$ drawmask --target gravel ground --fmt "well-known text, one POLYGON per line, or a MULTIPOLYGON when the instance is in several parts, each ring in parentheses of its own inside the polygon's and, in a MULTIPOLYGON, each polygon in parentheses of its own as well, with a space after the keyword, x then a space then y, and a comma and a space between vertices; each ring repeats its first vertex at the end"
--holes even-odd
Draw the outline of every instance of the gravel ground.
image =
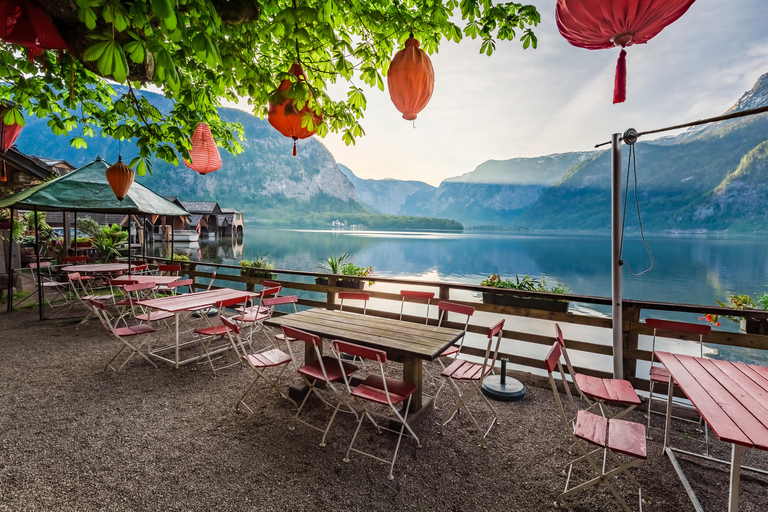
MULTIPOLYGON (((233 410, 237 398, 251 380, 251 371, 237 367, 223 370, 214 378, 209 370, 160 366, 159 370, 136 358, 122 372, 102 371, 104 364, 119 347, 96 320, 79 326, 73 319, 38 321, 35 309, 0 315, 0 510, 257 510, 262 511, 377 510, 504 511, 554 510, 553 501, 566 482, 561 470, 568 460, 569 437, 559 423, 550 390, 530 387, 524 402, 498 404, 500 423, 490 434, 486 449, 479 448, 469 420, 463 414, 447 425, 445 437, 437 434, 438 411, 416 428, 423 447, 404 439, 392 481, 388 481, 386 465, 353 453, 350 463, 341 462, 355 426, 350 414, 338 417, 325 448, 318 447, 321 434, 300 424, 291 432, 287 428, 294 410, 290 403, 274 395, 254 416, 233 410)), ((648 445, 649 459, 634 474, 645 487, 646 510, 681 511, 693 509, 668 459, 661 455, 661 431, 655 429, 648 445)), ((706 510, 725 510, 729 488, 726 467, 685 460, 682 464, 706 510)), ((747 472, 741 479, 741 511, 764 511, 768 502, 768 477, 747 472)), ((567 499, 561 508, 574 511, 621 510, 603 486, 567 499)), ((675 446, 701 449, 695 438, 703 436, 694 428, 676 421, 675 446)), ((394 446, 394 435, 376 435, 365 423, 358 443, 389 450, 394 446)), ((321 425, 330 415, 319 403, 313 403, 306 418, 321 425)), ((744 462, 768 468, 768 455, 751 451, 744 462)), ((617 484, 632 507, 638 500, 624 477, 617 484)), ((730 447, 715 441, 715 453, 727 458, 730 447)), ((643 413, 634 411, 628 419, 644 423, 643 413)), ((441 394, 442 410, 449 405, 451 396, 441 394)))

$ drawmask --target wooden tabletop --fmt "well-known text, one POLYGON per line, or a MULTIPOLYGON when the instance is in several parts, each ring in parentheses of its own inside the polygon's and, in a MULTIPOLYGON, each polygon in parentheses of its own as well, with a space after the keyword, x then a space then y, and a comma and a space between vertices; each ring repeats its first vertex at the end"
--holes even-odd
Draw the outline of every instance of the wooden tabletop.
POLYGON ((461 338, 463 331, 459 330, 413 323, 346 312, 334 311, 323 309, 312 309, 265 320, 266 324, 279 327, 285 325, 330 339, 337 339, 387 351, 389 355, 408 356, 426 360, 434 360, 441 352, 461 338))
POLYGON ((688 356, 657 351, 655 356, 668 370, 679 386, 709 425, 712 430, 721 440, 747 447, 768 450, 768 368, 761 366, 688 356))
POLYGON ((135 303, 141 306, 175 313, 181 311, 203 308, 214 305, 223 300, 238 298, 249 298, 258 296, 258 293, 228 288, 221 288, 212 290, 171 296, 153 299, 142 300, 135 303))
POLYGON ((165 285, 181 279, 181 276, 158 275, 149 275, 143 274, 141 275, 122 275, 111 280, 113 284, 123 285, 134 281, 138 283, 154 283, 159 285, 161 284, 165 285))
POLYGON ((122 271, 126 271, 130 268, 127 263, 108 263, 104 264, 89 264, 71 265, 60 268, 62 271, 67 272, 96 273, 105 273, 122 271))

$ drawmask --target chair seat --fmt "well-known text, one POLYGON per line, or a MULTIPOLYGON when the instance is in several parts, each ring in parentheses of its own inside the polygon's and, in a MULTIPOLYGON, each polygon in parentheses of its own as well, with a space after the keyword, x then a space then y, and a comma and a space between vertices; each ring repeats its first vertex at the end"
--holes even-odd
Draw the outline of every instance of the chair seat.
POLYGON ((603 416, 599 415, 583 410, 578 410, 577 417, 574 429, 574 434, 579 438, 601 447, 606 447, 606 433, 609 420, 603 416))
MULTIPOLYGON (((273 336, 279 341, 286 341, 286 339, 285 335, 281 333, 278 333, 273 336)), ((289 342, 293 342, 297 340, 297 339, 292 337, 288 337, 287 340, 289 342)))
MULTIPOLYGON (((384 390, 384 379, 379 375, 370 375, 362 383, 353 388, 352 393, 353 396, 386 405, 388 404, 387 395, 384 390)), ((398 404, 408 399, 416 390, 416 385, 391 378, 386 378, 386 385, 392 404, 398 404)))
POLYGON ((241 323, 252 323, 259 322, 263 320, 268 318, 270 316, 267 314, 259 314, 254 312, 252 313, 242 313, 231 318, 231 320, 241 323))
POLYGON ((591 398, 611 404, 627 406, 638 405, 641 403, 639 398, 631 383, 625 380, 617 379, 603 379, 583 374, 577 373, 574 378, 578 387, 586 395, 591 398))
POLYGON ((647 459, 646 444, 646 430, 645 425, 629 421, 618 419, 610 419, 608 426, 608 446, 612 451, 640 459, 647 459))
POLYGON ((156 332, 156 330, 148 326, 141 324, 136 325, 128 327, 121 327, 113 329, 113 333, 120 337, 124 337, 140 335, 145 334, 152 333, 156 332))
POLYGON ((452 356, 460 352, 460 348, 454 345, 452 345, 446 349, 441 353, 439 357, 445 357, 452 356))
POLYGON ((265 368, 278 366, 291 361, 291 356, 278 349, 273 349, 258 353, 248 354, 245 358, 253 367, 260 368, 265 368))
MULTIPOLYGON (((442 372, 441 376, 450 378, 456 380, 479 380, 482 376, 482 372, 483 366, 478 364, 473 363, 461 359, 457 359, 442 372)), ((491 372, 492 368, 488 366, 485 373, 486 375, 491 372)))
POLYGON ((44 287, 58 287, 56 288, 65 287, 69 287, 68 283, 63 283, 52 281, 47 281, 42 283, 43 288, 44 287))
MULTIPOLYGON (((329 381, 335 382, 343 380, 343 373, 347 375, 348 376, 357 371, 358 367, 350 363, 342 362, 343 372, 339 366, 339 362, 336 358, 329 356, 323 356, 322 360, 329 381)), ((299 367, 297 372, 312 379, 323 381, 325 380, 319 360, 315 362, 299 367)))
POLYGON ((216 336, 223 335, 232 330, 224 325, 219 325, 215 326, 208 327, 195 329, 194 332, 201 335, 206 336, 211 336, 215 335, 216 336))
POLYGON ((123 299, 115 303, 116 306, 132 306, 132 301, 128 299, 123 299))
POLYGON ((147 321, 158 321, 163 320, 174 317, 174 313, 165 311, 157 311, 150 313, 145 313, 134 316, 136 320, 144 322, 147 321))
POLYGON ((264 314, 268 312, 269 308, 262 306, 252 306, 250 307, 241 307, 235 308, 235 311, 245 314, 255 314, 257 313, 264 314))
POLYGON ((108 301, 113 300, 114 296, 115 295, 109 294, 107 295, 87 295, 83 297, 82 298, 83 301, 93 300, 102 301, 108 301))
POLYGON ((652 366, 650 372, 650 379, 655 382, 663 382, 665 383, 669 382, 670 373, 665 367, 657 366, 652 366))

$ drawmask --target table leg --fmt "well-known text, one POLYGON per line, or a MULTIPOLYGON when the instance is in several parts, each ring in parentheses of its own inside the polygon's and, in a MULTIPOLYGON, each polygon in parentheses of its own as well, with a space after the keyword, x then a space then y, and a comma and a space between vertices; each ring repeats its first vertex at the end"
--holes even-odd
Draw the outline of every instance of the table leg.
POLYGON ((728 512, 738 512, 738 498, 739 490, 742 454, 748 449, 742 445, 732 444, 732 451, 730 477, 729 504, 728 512))
POLYGON ((180 312, 176 312, 175 315, 175 368, 178 369, 179 367, 179 332, 180 312))
MULTIPOLYGON (((670 431, 672 415, 672 407, 674 387, 674 379, 670 376, 668 383, 668 399, 667 406, 665 427, 664 442, 663 446, 662 455, 666 450, 667 446, 669 446, 670 436, 670 431)), ((650 409, 649 409, 648 413, 651 414, 650 409)))
POLYGON ((413 357, 406 357, 403 361, 403 381, 410 383, 415 384, 417 388, 411 399, 409 412, 414 412, 421 408, 423 404, 422 383, 423 365, 421 360, 413 357))

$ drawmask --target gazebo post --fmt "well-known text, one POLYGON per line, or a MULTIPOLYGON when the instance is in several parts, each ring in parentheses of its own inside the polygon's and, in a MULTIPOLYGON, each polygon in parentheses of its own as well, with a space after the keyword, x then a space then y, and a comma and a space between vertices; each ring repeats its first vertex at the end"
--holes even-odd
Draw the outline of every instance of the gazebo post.
POLYGON ((142 242, 142 258, 146 263, 146 246, 147 242, 146 237, 146 213, 143 213, 142 226, 142 238, 141 236, 142 242))
POLYGON ((173 259, 175 239, 175 217, 172 217, 171 224, 172 229, 171 232, 171 254, 169 258, 172 262, 173 259))
POLYGON ((131 250, 131 215, 129 212, 128 219, 128 231, 129 235, 128 240, 128 276, 132 275, 131 256, 132 251, 131 250))
POLYGON ((8 273, 8 279, 7 312, 11 312, 13 304, 13 256, 12 258, 13 250, 13 244, 14 240, 13 235, 14 213, 14 209, 10 207, 10 216, 11 226, 9 240, 9 249, 7 257, 8 261, 7 269, 8 273))
POLYGON ((36 205, 33 210, 35 222, 35 236, 36 240, 35 247, 35 256, 37 264, 37 281, 39 305, 39 316, 40 320, 44 320, 44 311, 43 292, 40 265, 40 259, 39 242, 40 244, 38 211, 36 205))
POLYGON ((613 354, 613 378, 618 379, 623 379, 623 329, 622 306, 621 255, 621 133, 613 133, 612 138, 611 181, 611 264, 612 288, 612 326, 613 354))
MULTIPOLYGON (((78 236, 77 221, 77 210, 75 210, 74 213, 75 234, 74 252, 74 256, 77 256, 78 253, 77 248, 78 250, 77 241, 78 236)), ((65 248, 65 257, 68 250, 68 248, 65 248)))

